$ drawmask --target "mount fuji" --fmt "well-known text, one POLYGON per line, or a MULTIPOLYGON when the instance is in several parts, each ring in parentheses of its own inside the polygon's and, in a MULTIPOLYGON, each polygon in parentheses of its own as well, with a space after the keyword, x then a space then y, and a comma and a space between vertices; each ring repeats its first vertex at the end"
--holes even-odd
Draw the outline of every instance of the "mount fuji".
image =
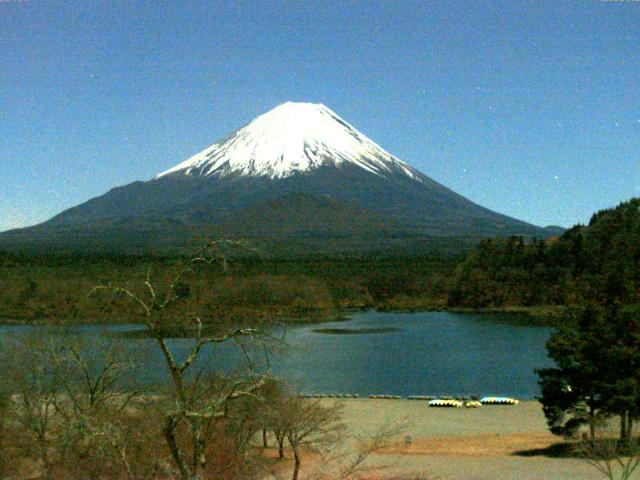
POLYGON ((240 237, 275 243, 286 249, 313 251, 335 248, 346 250, 379 249, 408 240, 459 237, 473 238, 514 235, 545 237, 559 233, 556 227, 541 228, 481 207, 433 180, 387 152, 324 105, 287 102, 258 117, 208 148, 151 179, 119 187, 66 211, 39 225, 0 234, 0 247, 18 244, 57 250, 75 248, 106 251, 142 252, 179 250, 191 238, 202 236, 240 237))

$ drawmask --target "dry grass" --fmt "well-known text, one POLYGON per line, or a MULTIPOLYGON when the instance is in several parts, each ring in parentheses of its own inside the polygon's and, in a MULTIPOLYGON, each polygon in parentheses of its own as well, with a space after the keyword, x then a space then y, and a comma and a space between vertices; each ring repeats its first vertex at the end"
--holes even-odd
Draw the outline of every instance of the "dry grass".
POLYGON ((518 451, 548 448, 559 440, 550 433, 519 433, 503 435, 497 434, 489 435, 457 436, 436 438, 432 437, 413 440, 410 446, 405 446, 403 442, 398 442, 390 448, 385 449, 380 453, 396 455, 428 455, 473 456, 479 457, 512 455, 518 451))
POLYGON ((408 428, 394 440, 390 447, 373 455, 368 463, 369 468, 360 480, 593 480, 600 478, 598 472, 583 461, 575 458, 555 458, 537 454, 526 456, 515 453, 543 451, 562 440, 548 433, 544 416, 539 403, 535 401, 526 401, 512 407, 482 407, 478 409, 433 409, 420 402, 360 399, 356 400, 345 400, 344 418, 350 431, 354 433, 365 432, 384 421, 389 422, 407 420, 408 428), (405 448, 405 435, 411 436, 411 446, 405 448))

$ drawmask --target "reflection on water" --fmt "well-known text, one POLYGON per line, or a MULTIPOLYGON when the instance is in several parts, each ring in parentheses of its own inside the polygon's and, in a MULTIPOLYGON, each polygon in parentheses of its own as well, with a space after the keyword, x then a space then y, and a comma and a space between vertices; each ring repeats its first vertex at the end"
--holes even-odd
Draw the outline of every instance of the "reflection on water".
MULTIPOLYGON (((493 322, 485 315, 466 315, 444 312, 398 313, 365 312, 353 314, 351 321, 312 325, 297 325, 274 329, 273 336, 284 338, 287 347, 272 349, 267 362, 260 347, 251 349, 257 370, 271 368, 274 374, 284 377, 303 391, 311 393, 336 393, 414 395, 457 395, 492 394, 531 398, 538 394, 537 378, 532 369, 551 365, 543 347, 551 332, 551 328, 520 326, 493 322)), ((143 375, 146 382, 163 382, 167 380, 162 356, 154 340, 141 335, 123 336, 122 332, 134 332, 143 329, 140 325, 78 326, 77 334, 84 336, 98 348, 106 334, 118 341, 126 352, 144 365, 143 375)), ((197 367, 209 371, 239 372, 244 370, 244 354, 232 341, 224 345, 206 348, 197 367)), ((170 340, 170 346, 179 358, 185 355, 193 341, 188 339, 170 340)), ((39 327, 4 326, 0 328, 3 337, 13 332, 29 332, 39 327)))
POLYGON ((333 334, 340 335, 363 334, 375 334, 395 332, 402 330, 396 327, 372 327, 370 328, 321 328, 313 329, 312 332, 316 333, 333 334))

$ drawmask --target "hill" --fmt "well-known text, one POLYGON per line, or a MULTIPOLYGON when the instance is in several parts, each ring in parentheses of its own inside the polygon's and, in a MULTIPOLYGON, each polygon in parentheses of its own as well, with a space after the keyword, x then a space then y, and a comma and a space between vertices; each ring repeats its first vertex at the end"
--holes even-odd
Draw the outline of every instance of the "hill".
POLYGON ((576 225, 557 238, 528 242, 518 237, 499 240, 484 240, 458 269, 453 289, 448 300, 451 306, 482 307, 498 307, 514 305, 570 305, 588 302, 617 302, 628 304, 640 302, 640 198, 634 198, 613 208, 600 211, 593 215, 588 225, 576 225))

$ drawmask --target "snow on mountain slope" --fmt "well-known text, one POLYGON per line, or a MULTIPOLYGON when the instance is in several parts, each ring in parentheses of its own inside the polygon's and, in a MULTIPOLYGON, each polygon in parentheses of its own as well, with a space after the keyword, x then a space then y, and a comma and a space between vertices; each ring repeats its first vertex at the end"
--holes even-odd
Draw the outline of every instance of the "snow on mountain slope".
POLYGON ((224 176, 234 174, 274 178, 286 178, 297 172, 304 172, 328 165, 338 166, 346 161, 381 177, 397 172, 422 182, 421 176, 408 165, 387 152, 374 142, 359 132, 326 106, 319 104, 287 102, 258 117, 219 142, 172 168, 160 174, 156 178, 172 175, 211 176, 224 176))

